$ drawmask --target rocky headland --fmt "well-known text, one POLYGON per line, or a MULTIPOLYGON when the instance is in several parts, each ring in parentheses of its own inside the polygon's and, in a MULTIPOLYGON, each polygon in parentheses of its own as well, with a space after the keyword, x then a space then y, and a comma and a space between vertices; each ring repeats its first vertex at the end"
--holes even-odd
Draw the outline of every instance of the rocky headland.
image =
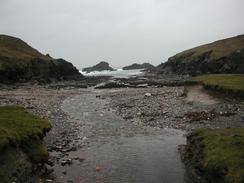
POLYGON ((82 78, 82 76, 76 68, 71 64, 73 63, 68 62, 63 59, 56 59, 52 58, 49 54, 45 55, 36 50, 20 39, 18 38, 5 35, 0 35, 0 83, 9 83, 22 82, 35 81, 43 83, 54 81, 73 80, 78 80, 82 78))
POLYGON ((160 74, 178 74, 182 75, 187 74, 194 75, 214 73, 244 73, 244 35, 240 35, 235 37, 234 37, 217 41, 191 49, 184 51, 173 56, 169 58, 167 62, 163 63, 156 67, 156 71, 160 74))

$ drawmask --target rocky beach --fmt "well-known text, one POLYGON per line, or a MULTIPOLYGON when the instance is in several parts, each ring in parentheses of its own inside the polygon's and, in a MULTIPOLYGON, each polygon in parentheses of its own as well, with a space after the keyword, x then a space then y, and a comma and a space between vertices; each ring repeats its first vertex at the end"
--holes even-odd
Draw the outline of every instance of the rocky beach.
POLYGON ((156 87, 150 86, 143 88, 118 88, 104 89, 63 87, 59 88, 43 86, 26 86, 4 89, 0 91, 1 105, 23 105, 27 110, 44 118, 49 119, 52 125, 52 129, 44 139, 51 157, 43 170, 43 176, 34 178, 39 182, 139 182, 160 182, 164 180, 168 182, 187 182, 187 173, 181 161, 178 149, 186 143, 186 133, 192 129, 201 127, 208 128, 218 128, 243 127, 244 113, 244 105, 243 101, 218 98, 210 94, 199 85, 187 86, 173 86, 156 87), (136 173, 131 173, 131 167, 136 173))

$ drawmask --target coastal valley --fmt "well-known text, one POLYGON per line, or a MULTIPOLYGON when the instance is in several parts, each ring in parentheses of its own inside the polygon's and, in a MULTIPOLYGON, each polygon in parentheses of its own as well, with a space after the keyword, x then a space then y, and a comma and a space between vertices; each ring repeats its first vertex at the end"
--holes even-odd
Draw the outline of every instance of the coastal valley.
POLYGON ((116 71, 107 62, 103 61, 94 66, 86 68, 81 72, 71 63, 63 59, 56 59, 41 53, 20 39, 0 34, 0 182, 31 183, 46 183, 50 182, 63 183, 114 183, 118 182, 131 183, 196 183, 220 182, 231 183, 239 183, 244 182, 244 132, 244 35, 228 38, 194 48, 177 54, 158 66, 154 66, 148 63, 125 66, 123 70, 140 70, 139 74, 125 77, 99 76, 87 76, 80 73, 87 72, 116 71))

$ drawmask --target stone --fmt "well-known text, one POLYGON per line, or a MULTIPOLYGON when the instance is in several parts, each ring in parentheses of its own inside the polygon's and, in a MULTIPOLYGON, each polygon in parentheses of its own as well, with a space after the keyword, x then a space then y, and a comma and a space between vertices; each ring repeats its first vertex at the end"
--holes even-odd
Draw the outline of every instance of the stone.
POLYGON ((48 183, 52 183, 54 181, 50 179, 46 179, 46 182, 48 183))
POLYGON ((96 166, 95 170, 98 172, 101 171, 101 167, 100 166, 96 166))
POLYGON ((150 93, 145 93, 146 98, 147 97, 151 97, 153 95, 150 93))
POLYGON ((72 159, 68 159, 66 160, 62 160, 61 163, 62 166, 69 165, 73 164, 72 163, 72 159))

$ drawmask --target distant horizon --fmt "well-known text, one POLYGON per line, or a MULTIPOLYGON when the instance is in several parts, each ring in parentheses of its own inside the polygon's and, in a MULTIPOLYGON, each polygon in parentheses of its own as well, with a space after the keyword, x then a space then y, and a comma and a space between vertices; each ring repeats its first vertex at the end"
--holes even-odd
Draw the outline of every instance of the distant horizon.
POLYGON ((178 53, 192 48, 219 40, 244 34, 244 13, 243 9, 244 5, 244 0, 210 0, 200 1, 188 0, 184 1, 178 0, 136 0, 132 1, 126 0, 122 1, 118 0, 72 0, 68 1, 62 0, 44 0, 40 1, 34 0, 27 0, 23 1, 15 0, 4 0, 0 2, 0 34, 4 34, 20 38, 34 48, 44 54, 49 54, 55 58, 62 58, 72 63, 78 68, 90 67, 102 61, 106 61, 113 67, 121 67, 129 65, 133 63, 140 63, 148 62, 156 66, 166 61, 170 57, 178 53))

